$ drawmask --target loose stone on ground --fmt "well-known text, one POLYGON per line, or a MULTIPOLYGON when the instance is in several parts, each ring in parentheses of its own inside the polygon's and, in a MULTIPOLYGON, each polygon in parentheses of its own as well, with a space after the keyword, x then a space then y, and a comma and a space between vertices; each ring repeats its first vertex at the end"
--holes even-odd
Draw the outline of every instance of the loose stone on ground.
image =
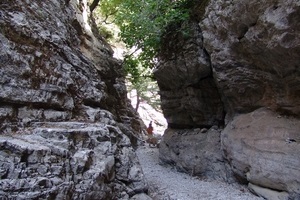
POLYGON ((158 152, 158 148, 150 148, 146 146, 142 146, 137 149, 137 154, 145 176, 150 188, 149 195, 155 200, 207 200, 211 199, 216 200, 223 200, 227 199, 236 200, 258 200, 262 199, 250 193, 248 189, 242 186, 234 185, 230 185, 223 182, 218 181, 202 180, 196 177, 193 177, 187 174, 176 171, 176 169, 169 166, 162 166, 159 161, 158 152))

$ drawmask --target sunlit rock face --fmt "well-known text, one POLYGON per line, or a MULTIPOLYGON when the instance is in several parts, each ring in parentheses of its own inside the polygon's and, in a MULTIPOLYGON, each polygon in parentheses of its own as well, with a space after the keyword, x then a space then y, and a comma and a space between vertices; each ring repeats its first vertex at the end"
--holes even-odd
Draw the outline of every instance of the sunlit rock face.
POLYGON ((118 62, 112 58, 112 51, 106 43, 97 39, 92 32, 88 19, 87 7, 77 5, 76 1, 67 3, 60 1, 53 1, 48 3, 36 1, 17 1, 13 3, 9 1, 1 1, 1 8, 1 44, 1 86, 0 95, 2 114, 1 118, 3 129, 5 122, 27 123, 33 115, 36 120, 51 119, 53 115, 60 115, 61 121, 77 117, 82 105, 105 108, 109 110, 119 118, 126 113, 126 92, 123 75, 118 62))
MULTIPOLYGON (((178 37, 167 37, 160 62, 155 73, 161 90, 162 105, 170 128, 186 128, 188 123, 191 127, 212 126, 212 121, 223 121, 225 130, 221 132, 220 147, 224 153, 223 157, 228 161, 237 180, 250 183, 258 191, 268 191, 271 197, 277 192, 292 199, 299 199, 299 184, 296 180, 299 172, 293 168, 298 164, 299 157, 296 149, 299 145, 300 132, 298 126, 300 114, 300 68, 299 64, 300 52, 300 2, 295 0, 283 1, 243 1, 209 1, 206 7, 205 13, 199 12, 202 17, 198 24, 190 23, 191 30, 197 29, 197 39, 195 39, 193 30, 190 36, 179 41, 178 37), (196 54, 188 53, 190 62, 182 62, 182 55, 186 55, 186 45, 190 44, 191 38, 193 38, 193 45, 199 48, 197 52, 206 52, 196 54), (204 87, 196 87, 201 95, 194 95, 195 100, 191 101, 188 91, 194 86, 196 81, 204 87), (285 121, 279 126, 275 116, 285 116, 285 121), (239 115, 250 113, 247 120, 239 120, 239 115), (270 152, 266 149, 262 150, 263 143, 270 147, 270 152), (262 114, 260 108, 268 109, 268 114, 262 114), (294 139, 292 145, 286 142, 289 137, 294 139), (180 54, 170 54, 169 50, 177 52, 185 52, 180 54), (279 170, 290 175, 280 175, 279 170), (238 129, 231 127, 232 121, 238 129), (203 81, 210 79, 209 84, 203 81), (256 116, 262 121, 256 121, 256 116), (198 62, 202 60, 207 60, 207 62, 198 62), (197 65, 193 63, 203 63, 197 65)), ((183 142, 176 136, 177 140, 170 140, 168 136, 163 143, 165 148, 160 151, 162 158, 170 153, 176 145, 180 146, 183 142)), ((178 165, 184 166, 183 161, 178 157, 171 160, 178 165)), ((217 123, 221 129, 222 123, 217 123)), ((184 148, 194 148, 187 145, 184 148)), ((199 146, 199 155, 201 150, 199 146)))
POLYGON ((51 0, 53 1, 3 0, 0 4, 0 111, 0 186, 0 199, 14 198, 29 199, 127 199, 138 193, 142 193, 148 189, 132 146, 136 141, 135 137, 131 137, 140 127, 138 119, 133 112, 126 96, 126 89, 121 68, 117 61, 112 58, 113 53, 111 49, 101 37, 92 31, 87 4, 86 0, 74 1, 51 0))

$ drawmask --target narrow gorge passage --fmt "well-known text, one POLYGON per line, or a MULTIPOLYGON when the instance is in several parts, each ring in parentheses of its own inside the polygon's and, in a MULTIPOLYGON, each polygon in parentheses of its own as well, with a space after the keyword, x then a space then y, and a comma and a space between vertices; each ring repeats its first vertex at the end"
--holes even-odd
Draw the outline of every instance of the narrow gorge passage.
POLYGON ((250 193, 246 187, 235 185, 231 185, 218 181, 200 180, 199 178, 190 176, 190 175, 183 173, 177 172, 175 168, 163 166, 159 163, 159 159, 158 157, 159 153, 157 148, 151 148, 147 146, 140 146, 137 150, 137 154, 144 173, 145 177, 150 189, 149 194, 153 199, 158 200, 258 200, 262 199, 250 193))

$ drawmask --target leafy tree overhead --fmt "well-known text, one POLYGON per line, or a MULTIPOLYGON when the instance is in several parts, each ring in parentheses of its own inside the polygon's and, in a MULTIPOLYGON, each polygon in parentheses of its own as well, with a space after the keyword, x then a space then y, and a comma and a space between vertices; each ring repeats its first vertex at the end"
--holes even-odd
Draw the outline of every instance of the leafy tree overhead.
MULTIPOLYGON (((144 94, 146 89, 145 82, 151 82, 152 70, 155 66, 156 62, 156 57, 161 47, 161 38, 172 24, 179 24, 185 21, 189 18, 189 9, 193 0, 93 0, 90 5, 91 12, 95 12, 95 6, 99 3, 98 8, 98 12, 93 14, 101 14, 105 23, 114 23, 120 28, 119 37, 126 45, 126 46, 129 51, 124 57, 123 66, 133 87, 137 90, 138 96, 147 98, 144 94)), ((175 31, 184 31, 179 29, 178 29, 175 31)))
MULTIPOLYGON (((155 57, 160 49, 162 35, 165 33, 167 27, 172 23, 178 23, 187 20, 189 16, 189 6, 190 0, 100 0, 99 4, 102 15, 106 16, 106 19, 110 18, 111 21, 120 27, 120 33, 119 35, 121 39, 126 45, 128 49, 134 49, 134 52, 129 53, 126 57, 129 60, 125 60, 124 65, 131 61, 130 65, 132 65, 132 59, 136 59, 135 66, 140 65, 146 68, 153 68, 155 65, 155 57), (140 53, 133 53, 138 52, 140 53)), ((91 9, 94 8, 94 4, 99 0, 94 0, 91 5, 91 9)), ((129 70, 133 69, 132 66, 125 69, 129 70)), ((130 74, 133 71, 129 71, 130 74)))

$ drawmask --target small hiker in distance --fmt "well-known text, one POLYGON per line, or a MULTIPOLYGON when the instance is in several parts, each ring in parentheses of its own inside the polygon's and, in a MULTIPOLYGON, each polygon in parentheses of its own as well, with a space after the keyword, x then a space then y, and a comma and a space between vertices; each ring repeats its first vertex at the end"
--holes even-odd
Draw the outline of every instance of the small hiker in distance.
POLYGON ((147 130, 148 135, 153 135, 153 130, 152 121, 150 121, 149 125, 146 130, 147 130))
POLYGON ((154 130, 152 125, 152 121, 151 120, 146 130, 148 135, 148 139, 146 141, 149 145, 151 147, 157 147, 159 146, 158 141, 158 140, 153 134, 153 130, 154 130))

